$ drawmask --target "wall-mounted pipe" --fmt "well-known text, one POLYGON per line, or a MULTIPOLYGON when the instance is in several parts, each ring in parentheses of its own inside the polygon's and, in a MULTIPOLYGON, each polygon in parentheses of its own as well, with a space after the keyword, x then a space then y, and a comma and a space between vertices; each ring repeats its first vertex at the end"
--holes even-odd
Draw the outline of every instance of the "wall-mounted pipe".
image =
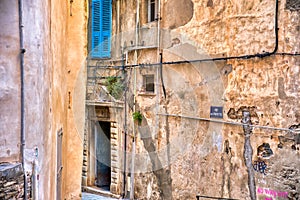
MULTIPOLYGON (((127 89, 125 89, 124 94, 124 160, 123 182, 123 200, 125 197, 127 192, 126 189, 126 179, 127 173, 126 175, 127 164, 127 160, 126 162, 127 156, 127 122, 127 89)), ((126 72, 125 68, 123 68, 122 73, 123 71, 124 80, 127 80, 126 72)), ((124 55, 122 51, 122 65, 124 66, 124 55)))
POLYGON ((24 27, 23 22, 23 2, 22 0, 18 0, 19 23, 19 28, 20 48, 20 96, 21 94, 20 100, 21 114, 20 118, 21 122, 20 133, 21 145, 20 147, 22 164, 24 173, 24 199, 27 200, 27 178, 25 170, 25 157, 24 153, 26 141, 25 134, 25 101, 24 78, 24 56, 26 49, 25 51, 24 44, 24 35, 23 31, 24 27))
MULTIPOLYGON (((155 88, 156 97, 155 106, 156 107, 155 112, 156 117, 155 118, 155 128, 154 130, 155 134, 158 134, 159 130, 159 116, 157 115, 159 111, 160 92, 159 88, 160 78, 159 79, 160 74, 160 70, 162 65, 158 65, 156 69, 155 88)), ((155 5, 157 9, 157 17, 156 15, 157 23, 157 62, 160 63, 161 63, 160 54, 160 28, 161 10, 161 1, 159 0, 157 1, 157 5, 155 5)))
MULTIPOLYGON (((134 199, 134 179, 135 171, 134 173, 135 159, 135 150, 136 152, 135 140, 136 134, 135 125, 133 122, 133 129, 132 148, 132 155, 131 164, 130 183, 130 200, 134 199)), ((140 11, 140 0, 137 0, 136 15, 135 37, 135 45, 137 46, 139 42, 139 29, 140 21, 139 17, 140 11)), ((134 70, 134 97, 133 102, 134 100, 133 107, 133 112, 136 112, 136 104, 137 86, 137 76, 136 67, 134 70)), ((136 49, 135 48, 134 55, 134 62, 136 65, 138 57, 137 53, 138 53, 136 49)))

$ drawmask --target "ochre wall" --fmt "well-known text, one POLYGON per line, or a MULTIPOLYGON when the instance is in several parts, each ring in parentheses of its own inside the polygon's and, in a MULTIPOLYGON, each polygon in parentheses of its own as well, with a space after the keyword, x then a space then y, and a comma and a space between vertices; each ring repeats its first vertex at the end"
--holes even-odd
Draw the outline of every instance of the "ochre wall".
MULTIPOLYGON (((83 132, 84 105, 85 87, 84 64, 86 53, 86 16, 87 10, 86 1, 74 2, 72 6, 74 15, 70 16, 70 5, 68 1, 59 0, 53 1, 30 1, 23 1, 24 47, 26 51, 24 57, 25 121, 25 134, 26 138, 25 151, 25 171, 31 172, 33 159, 37 160, 39 177, 38 186, 39 194, 38 199, 56 199, 57 153, 57 134, 62 128, 63 134, 63 152, 61 152, 63 161, 62 199, 80 199, 81 187, 82 149, 81 133, 83 132), (74 118, 74 106, 79 114, 74 118), (80 81, 77 81, 80 73, 80 81), (34 151, 37 147, 38 152, 34 151)), ((21 162, 20 157, 20 67, 19 55, 20 49, 19 33, 18 1, 1 1, 1 17, 0 22, 1 26, 0 37, 1 48, 0 71, 0 98, 1 102, 0 106, 1 116, 0 135, 1 145, 0 162, 21 162)))
POLYGON ((83 153, 83 138, 85 114, 85 103, 86 71, 86 64, 85 60, 87 55, 87 31, 88 1, 74 1, 69 12, 68 20, 67 33, 68 42, 67 47, 67 55, 66 59, 67 63, 66 67, 67 75, 67 88, 69 97, 68 101, 67 124, 67 132, 64 152, 65 158, 64 179, 64 193, 63 197, 67 199, 80 199, 81 191, 81 185, 83 153))

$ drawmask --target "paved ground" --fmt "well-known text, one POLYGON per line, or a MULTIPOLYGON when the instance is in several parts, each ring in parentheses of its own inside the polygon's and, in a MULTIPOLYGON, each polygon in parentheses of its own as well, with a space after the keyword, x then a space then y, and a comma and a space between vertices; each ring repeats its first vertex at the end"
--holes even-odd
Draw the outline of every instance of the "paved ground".
POLYGON ((106 197, 100 196, 88 193, 84 193, 83 191, 82 196, 82 200, 115 200, 117 199, 106 197))

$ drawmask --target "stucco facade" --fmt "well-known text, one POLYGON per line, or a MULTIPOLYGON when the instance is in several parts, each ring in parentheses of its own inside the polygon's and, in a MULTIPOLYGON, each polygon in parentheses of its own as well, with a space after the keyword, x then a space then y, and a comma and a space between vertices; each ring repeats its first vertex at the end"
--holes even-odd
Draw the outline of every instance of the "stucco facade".
MULTIPOLYGON (((171 0, 157 1, 157 19, 149 23, 149 1, 112 1, 112 44, 111 59, 103 60, 88 58, 88 85, 87 92, 88 106, 92 111, 87 112, 86 129, 85 136, 89 137, 98 132, 91 123, 101 120, 101 112, 96 119, 92 117, 97 109, 104 108, 114 109, 116 105, 122 104, 117 118, 111 118, 112 123, 118 124, 118 145, 111 144, 111 152, 117 153, 121 160, 117 163, 111 162, 111 167, 117 169, 119 183, 111 178, 111 183, 117 184, 119 189, 110 192, 131 196, 127 192, 134 181, 134 198, 143 199, 195 199, 197 194, 205 196, 241 199, 299 199, 299 178, 300 172, 297 166, 300 164, 299 149, 299 41, 300 36, 299 27, 300 13, 296 1, 239 1, 195 0, 191 1, 171 0), (124 88, 119 99, 113 98, 109 95, 109 83, 104 80, 107 76, 120 78, 124 88), (254 128, 250 130, 242 126, 243 111, 248 111, 254 128), (147 75, 154 75, 154 91, 147 91, 145 83, 147 75), (221 118, 215 119, 211 113, 211 106, 222 107, 221 118), (140 125, 134 123, 132 115, 137 111, 141 113, 142 121, 140 125), (124 170, 124 156, 125 134, 127 134, 126 155, 126 166, 124 170), (117 150, 113 151, 113 146, 117 146, 117 150), (124 180, 127 186, 123 188, 124 180)), ((94 143, 95 138, 86 139, 87 147, 94 143)))
POLYGON ((1 29, 0 33, 1 49, 1 57, 0 61, 1 77, 0 84, 1 104, 0 108, 1 116, 0 134, 1 148, 0 162, 22 162, 21 143, 21 81, 20 60, 22 49, 20 49, 20 30, 22 29, 22 35, 24 50, 24 74, 23 78, 24 98, 24 131, 25 135, 24 152, 24 163, 25 173, 33 174, 33 162, 36 167, 35 173, 40 177, 32 186, 37 195, 34 199, 80 199, 81 186, 82 144, 79 138, 83 131, 84 120, 78 116, 74 121, 74 105, 78 113, 84 111, 85 78, 81 79, 80 85, 77 80, 80 73, 84 78, 84 65, 86 54, 86 20, 87 7, 85 1, 71 3, 67 1, 0 1, 1 17, 1 29), (75 87, 77 91, 77 97, 73 98, 75 87), (23 2, 20 15, 19 2, 23 2), (77 164, 77 176, 69 172, 74 173, 77 164), (21 16, 23 22, 19 25, 21 16), (77 37, 73 36, 76 30, 77 37))

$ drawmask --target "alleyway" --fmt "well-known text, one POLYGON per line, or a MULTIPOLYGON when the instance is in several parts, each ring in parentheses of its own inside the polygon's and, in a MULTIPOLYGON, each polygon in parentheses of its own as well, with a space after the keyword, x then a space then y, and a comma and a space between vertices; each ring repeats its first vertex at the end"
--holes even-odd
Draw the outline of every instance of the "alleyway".
POLYGON ((82 200, 115 200, 115 198, 106 197, 100 196, 94 194, 86 193, 82 193, 82 200))

